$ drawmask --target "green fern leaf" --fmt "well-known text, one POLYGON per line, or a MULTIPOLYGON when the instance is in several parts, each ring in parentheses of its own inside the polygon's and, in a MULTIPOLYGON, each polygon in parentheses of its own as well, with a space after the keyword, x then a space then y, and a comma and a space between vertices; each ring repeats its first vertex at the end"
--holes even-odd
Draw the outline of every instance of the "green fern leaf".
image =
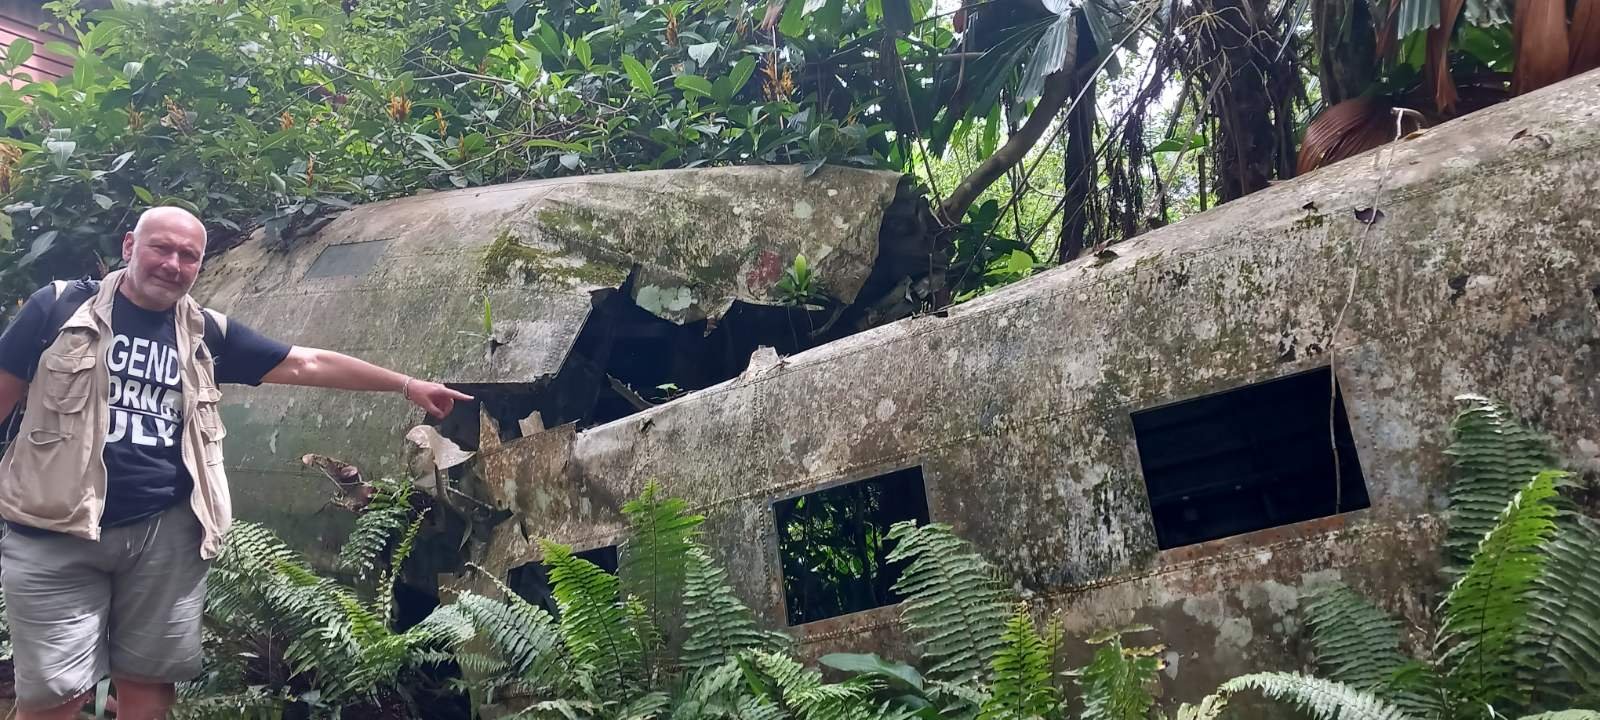
POLYGON ((1226 708, 1227 701, 1224 696, 1214 694, 1206 696, 1197 706, 1186 703, 1181 704, 1172 720, 1218 720, 1226 708))
POLYGON ((1320 676, 1364 691, 1378 692, 1392 674, 1409 660, 1399 651, 1401 624, 1344 584, 1332 584, 1309 594, 1303 601, 1305 624, 1309 631, 1320 676))
POLYGON ((1465 572, 1450 590, 1442 605, 1443 615, 1437 646, 1440 664, 1458 702, 1468 707, 1516 707, 1526 702, 1526 694, 1515 679, 1520 658, 1513 652, 1519 635, 1529 621, 1530 596, 1546 562, 1541 550, 1556 531, 1555 483, 1563 474, 1543 471, 1529 481, 1504 509, 1497 524, 1482 539, 1465 572))
POLYGON ((1402 710, 1366 692, 1336 682, 1293 673, 1269 672, 1242 676, 1224 683, 1219 690, 1228 696, 1246 690, 1258 690, 1270 698, 1291 703, 1317 720, 1411 720, 1402 710))
POLYGON ((675 627, 681 605, 680 598, 691 548, 703 517, 690 514, 684 500, 659 497, 655 483, 649 483, 639 498, 624 504, 623 509, 630 526, 629 537, 620 547, 619 570, 623 592, 639 599, 643 606, 649 622, 659 636, 665 629, 675 627))
POLYGON ((679 662, 688 669, 704 669, 720 665, 747 651, 777 649, 779 636, 759 629, 753 614, 736 596, 726 582, 726 573, 712 561, 703 548, 694 547, 689 552, 689 560, 683 593, 685 638, 679 662))
POLYGON ((1148 717, 1155 702, 1150 691, 1161 668, 1161 662, 1156 657, 1161 647, 1129 648, 1124 646, 1121 637, 1124 631, 1115 631, 1108 634, 1103 646, 1096 651, 1089 664, 1078 673, 1083 690, 1084 720, 1141 720, 1148 717))
POLYGON ((1600 711, 1575 709, 1542 713, 1535 715, 1524 716, 1519 720, 1600 720, 1600 711))
POLYGON ((1018 609, 1007 624, 1002 637, 1003 645, 993 657, 990 676, 990 700, 984 703, 979 720, 1008 720, 1014 718, 1056 717, 1061 701, 1053 680, 1054 647, 1039 635, 1025 607, 1018 609))
POLYGON ((337 562, 339 569, 355 573, 364 579, 376 570, 396 533, 406 526, 411 517, 410 489, 393 480, 381 479, 373 483, 377 489, 369 503, 356 518, 355 526, 340 551, 337 562))
POLYGON ((1449 525, 1444 543, 1448 565, 1459 572, 1468 563, 1483 537, 1496 525, 1507 502, 1537 474, 1556 465, 1549 439, 1522 426, 1511 412, 1497 403, 1479 396, 1463 395, 1456 399, 1465 405, 1451 424, 1451 443, 1446 453, 1454 459, 1454 476, 1448 491, 1448 511, 1449 525))
POLYGON ((573 555, 569 547, 542 540, 544 561, 550 568, 549 575, 553 592, 561 611, 560 624, 568 651, 577 662, 592 667, 607 693, 622 692, 628 685, 628 679, 635 674, 643 652, 642 642, 630 623, 627 609, 619 597, 619 580, 593 564, 573 555))
POLYGON ((889 537, 897 543, 886 559, 892 563, 909 561, 892 589, 904 598, 900 615, 922 651, 924 660, 932 663, 926 674, 958 682, 972 680, 987 671, 997 650, 1003 645, 1002 636, 1010 613, 1007 593, 997 580, 992 566, 942 524, 917 525, 903 521, 892 526, 889 537))
POLYGON ((1531 598, 1528 622, 1519 644, 1530 661, 1523 664, 1520 683, 1535 693, 1535 707, 1600 707, 1600 550, 1600 525, 1592 518, 1569 511, 1557 519, 1558 530, 1545 547, 1546 562, 1531 598))

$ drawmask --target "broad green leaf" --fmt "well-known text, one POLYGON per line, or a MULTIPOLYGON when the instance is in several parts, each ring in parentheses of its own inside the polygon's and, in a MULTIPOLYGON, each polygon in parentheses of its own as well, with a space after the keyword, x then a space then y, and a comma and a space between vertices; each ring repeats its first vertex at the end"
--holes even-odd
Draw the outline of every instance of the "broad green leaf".
POLYGON ((590 69, 592 66, 592 50, 588 42, 582 38, 577 38, 572 41, 571 49, 574 55, 585 69, 590 69))
POLYGON ((7 74, 19 67, 33 55, 35 49, 33 43, 25 38, 18 37, 14 39, 7 50, 4 63, 1 65, 7 74))
POLYGON ((789 0, 778 26, 778 30, 785 36, 794 37, 802 36, 806 28, 806 17, 805 12, 806 0, 789 0))
POLYGON ((654 96, 657 92, 653 78, 649 72, 640 61, 631 56, 624 55, 621 61, 625 71, 634 87, 647 96, 654 96))
POLYGON ((114 201, 109 197, 103 194, 95 193, 93 195, 93 199, 97 205, 103 209, 109 209, 114 205, 114 201))
POLYGON ((29 252, 19 259, 19 264, 26 265, 31 263, 50 249, 58 236, 58 231, 51 230, 43 233, 36 237, 32 243, 29 252))
POLYGON ((130 81, 140 73, 144 65, 142 62, 130 61, 125 63, 122 70, 124 78, 130 81))
POLYGON ((756 58, 749 56, 745 56, 731 69, 727 77, 730 78, 733 92, 736 93, 743 88, 753 75, 756 68, 756 58))
POLYGON ((713 95, 713 88, 711 83, 703 77, 695 75, 682 75, 675 78, 674 82, 675 86, 684 91, 698 93, 708 97, 713 95))
MULTIPOLYGON (((143 202, 147 204, 154 204, 154 199, 152 193, 147 189, 141 186, 135 185, 131 187, 135 195, 143 202)), ((280 178, 279 182, 282 182, 280 178)))
POLYGON ((818 662, 822 665, 842 671, 864 675, 875 675, 900 681, 920 691, 924 688, 924 680, 916 669, 904 663, 886 660, 875 654, 843 653, 834 653, 822 656, 818 662))
POLYGON ((122 168, 135 153, 132 151, 128 151, 118 156, 113 162, 109 170, 112 173, 116 172, 122 168))

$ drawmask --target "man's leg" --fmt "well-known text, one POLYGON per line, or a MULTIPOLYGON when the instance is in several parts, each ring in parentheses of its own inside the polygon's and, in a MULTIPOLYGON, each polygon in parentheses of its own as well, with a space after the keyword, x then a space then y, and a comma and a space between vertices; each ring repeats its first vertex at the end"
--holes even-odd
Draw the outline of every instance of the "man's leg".
POLYGON ((6 597, 6 617, 12 636, 18 720, 52 720, 75 717, 109 667, 104 639, 110 615, 111 575, 99 561, 99 546, 94 542, 63 535, 31 535, 9 530, 0 541, 0 582, 6 597))
POLYGON ((209 564, 200 558, 201 529, 198 520, 185 504, 146 522, 115 530, 129 532, 132 552, 123 559, 113 577, 109 651, 111 676, 118 696, 119 720, 157 720, 165 717, 174 700, 174 683, 198 677, 202 661, 202 619, 205 595, 205 579, 209 564))

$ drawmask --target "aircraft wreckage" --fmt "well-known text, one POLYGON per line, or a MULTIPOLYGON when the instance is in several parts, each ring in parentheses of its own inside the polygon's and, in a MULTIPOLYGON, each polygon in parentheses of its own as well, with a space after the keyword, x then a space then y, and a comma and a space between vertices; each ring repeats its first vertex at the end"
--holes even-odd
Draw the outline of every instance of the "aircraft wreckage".
POLYGON ((371 474, 412 474, 445 505, 411 576, 445 584, 473 582, 461 569, 470 560, 539 598, 537 536, 568 544, 607 565, 625 529, 619 507, 651 481, 708 516, 704 536, 743 598, 773 627, 787 627, 810 655, 844 648, 907 656, 893 597, 880 576, 843 588, 811 573, 785 538, 821 503, 854 510, 857 527, 915 518, 948 523, 996 563, 1041 612, 1055 612, 1073 633, 1136 620, 1156 627, 1177 696, 1191 698, 1246 670, 1299 667, 1306 661, 1296 613, 1302 588, 1341 578, 1405 617, 1416 641, 1426 642, 1448 461, 1442 450, 1459 393, 1498 397, 1557 440, 1566 465, 1594 483, 1600 463, 1600 75, 1592 72, 1223 206, 940 313, 910 314, 938 294, 943 256, 918 195, 896 174, 837 168, 730 168, 603 175, 437 193, 356 208, 284 252, 250 242, 209 263, 199 297, 283 340, 340 349, 470 389, 484 402, 424 431, 404 403, 297 389, 240 389, 227 394, 228 457, 239 516, 266 522, 317 558, 334 552, 349 514, 325 511, 327 480, 299 460, 309 452, 340 458, 371 474), (791 274, 803 254, 827 303, 809 311, 791 274), (435 462, 429 443, 460 452, 435 462))

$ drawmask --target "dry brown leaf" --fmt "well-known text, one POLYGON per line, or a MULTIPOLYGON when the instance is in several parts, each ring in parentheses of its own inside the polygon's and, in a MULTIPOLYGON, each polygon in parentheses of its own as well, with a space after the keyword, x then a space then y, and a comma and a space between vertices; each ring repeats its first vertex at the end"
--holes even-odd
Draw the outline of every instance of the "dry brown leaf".
POLYGON ((1556 82, 1566 77, 1570 63, 1565 0, 1517 0, 1513 22, 1513 41, 1515 52, 1512 91, 1514 95, 1520 95, 1556 82))
POLYGON ((1301 175, 1385 144, 1393 138, 1393 123, 1390 104, 1386 101, 1369 97, 1359 97, 1336 104, 1314 118, 1307 127, 1297 161, 1296 175, 1301 175))

